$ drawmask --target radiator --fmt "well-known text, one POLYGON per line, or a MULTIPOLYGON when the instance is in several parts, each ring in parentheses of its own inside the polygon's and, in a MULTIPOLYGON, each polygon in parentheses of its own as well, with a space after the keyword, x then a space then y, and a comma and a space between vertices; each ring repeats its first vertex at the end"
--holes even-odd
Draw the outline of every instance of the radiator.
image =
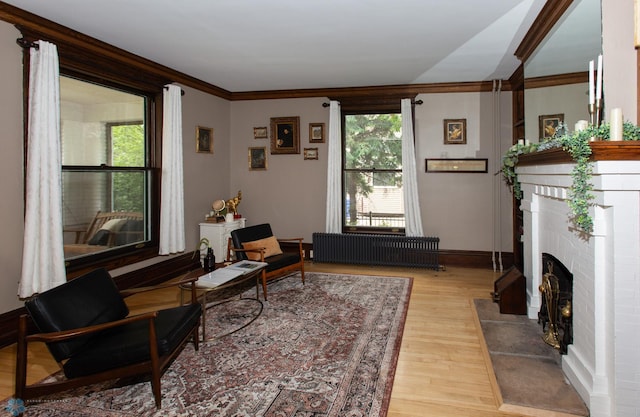
POLYGON ((438 270, 439 266, 438 254, 439 238, 435 237, 414 237, 366 234, 347 234, 313 233, 313 258, 314 262, 339 263, 419 267, 430 268, 438 270))

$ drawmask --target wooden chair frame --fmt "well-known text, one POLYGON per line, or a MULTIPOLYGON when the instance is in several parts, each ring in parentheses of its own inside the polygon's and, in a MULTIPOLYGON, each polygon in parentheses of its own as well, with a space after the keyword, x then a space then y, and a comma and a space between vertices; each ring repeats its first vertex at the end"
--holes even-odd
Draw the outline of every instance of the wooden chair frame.
MULTIPOLYGON (((299 262, 288 265, 282 268, 267 272, 265 267, 262 271, 261 279, 262 281, 263 295, 266 302, 267 300, 267 280, 274 279, 295 271, 300 271, 303 285, 305 281, 304 266, 304 254, 302 244, 304 238, 276 238, 279 243, 297 243, 298 250, 300 258, 299 262)), ((260 262, 266 262, 264 256, 267 248, 245 249, 235 248, 233 244, 232 238, 229 238, 227 248, 227 260, 229 263, 232 259, 232 253, 238 252, 251 253, 260 253, 260 262)))
MULTIPOLYGON (((152 390, 157 408, 161 409, 161 387, 160 378, 164 372, 183 349, 189 339, 193 338, 195 350, 199 350, 199 323, 184 337, 175 350, 163 356, 158 355, 156 331, 154 321, 159 312, 154 311, 102 324, 64 331, 27 335, 28 321, 28 315, 22 315, 19 319, 16 365, 15 398, 25 400, 103 381, 144 374, 150 374, 152 390), (148 330, 150 360, 135 364, 81 377, 51 382, 43 382, 27 385, 27 361, 28 344, 32 342, 39 342, 50 343, 74 338, 132 323, 138 321, 147 321, 149 325, 148 330)), ((119 291, 124 296, 142 292, 179 285, 191 285, 192 303, 196 303, 195 281, 198 277, 153 286, 119 291)), ((57 362, 61 369, 63 363, 57 362)))

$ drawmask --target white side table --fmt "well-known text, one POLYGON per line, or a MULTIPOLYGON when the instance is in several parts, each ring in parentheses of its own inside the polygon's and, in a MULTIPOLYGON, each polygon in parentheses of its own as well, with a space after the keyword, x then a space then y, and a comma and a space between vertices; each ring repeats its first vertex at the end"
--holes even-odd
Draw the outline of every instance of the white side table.
MULTIPOLYGON (((226 261, 228 240, 230 236, 231 231, 245 227, 246 222, 246 218, 242 218, 229 222, 212 223, 208 222, 200 223, 200 239, 207 238, 210 246, 213 250, 217 262, 226 261)), ((206 255, 206 248, 201 250, 201 258, 206 255)))

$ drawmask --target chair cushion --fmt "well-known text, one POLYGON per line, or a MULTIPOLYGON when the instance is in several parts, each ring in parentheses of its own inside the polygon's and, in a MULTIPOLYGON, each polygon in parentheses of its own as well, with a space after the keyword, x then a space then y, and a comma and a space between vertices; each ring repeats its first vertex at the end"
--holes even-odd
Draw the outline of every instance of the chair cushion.
POLYGON ((274 271, 300 262, 300 254, 297 252, 284 252, 284 253, 266 258, 265 260, 268 264, 266 268, 266 272, 274 271))
MULTIPOLYGON (((52 332, 72 329, 109 322, 121 319, 128 315, 129 311, 111 277, 105 269, 97 269, 42 293, 24 303, 36 326, 40 332, 52 332)), ((68 358, 85 345, 91 337, 87 336, 49 344, 47 345, 54 358, 58 361, 68 358)))
MULTIPOLYGON (((249 242, 242 243, 243 249, 256 249, 265 248, 265 252, 264 256, 265 258, 281 254, 283 253, 277 240, 273 235, 269 237, 249 242)), ((253 253, 246 253, 248 259, 256 261, 260 261, 261 259, 260 253, 255 252, 253 253)))
MULTIPOLYGON (((267 238, 273 235, 270 225, 265 223, 234 230, 230 234, 232 239, 233 247, 238 248, 243 248, 243 243, 257 240, 267 238)), ((247 260, 247 255, 243 252, 237 252, 236 256, 238 260, 247 260)))
MULTIPOLYGON (((150 325, 146 319, 123 326, 116 327, 97 334, 83 349, 70 358, 64 365, 64 372, 67 378, 71 378, 88 375, 145 361, 150 359, 148 335, 150 325)), ((156 330, 158 341, 158 354, 162 356, 174 351, 193 328, 198 326, 201 313, 201 307, 200 303, 196 303, 159 311, 155 321, 156 330)))

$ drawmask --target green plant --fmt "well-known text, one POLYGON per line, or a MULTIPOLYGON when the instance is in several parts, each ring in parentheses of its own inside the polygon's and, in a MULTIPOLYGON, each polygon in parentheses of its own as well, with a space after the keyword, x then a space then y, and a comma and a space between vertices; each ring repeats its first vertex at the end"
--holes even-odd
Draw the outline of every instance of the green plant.
POLYGON ((201 250, 203 247, 208 248, 210 247, 210 241, 206 238, 201 238, 198 244, 198 246, 196 250, 195 250, 193 254, 192 259, 199 255, 201 250))
POLYGON ((515 169, 519 159, 519 155, 536 151, 539 144, 515 144, 509 148, 509 150, 503 155, 501 172, 504 180, 511 189, 515 197, 518 199, 522 199, 522 193, 515 169))
MULTIPOLYGON (((514 145, 503 155, 502 166, 502 174, 505 181, 512 189, 514 196, 518 199, 522 198, 522 193, 515 169, 518 162, 518 157, 522 154, 560 147, 569 153, 575 161, 575 165, 571 173, 572 179, 572 186, 570 187, 568 204, 572 211, 572 220, 577 228, 584 232, 589 233, 593 232, 593 220, 589 212, 594 196, 591 192, 593 188, 592 179, 593 165, 590 160, 591 152, 590 142, 592 137, 601 140, 610 140, 610 127, 609 123, 603 123, 599 127, 589 126, 586 130, 570 133, 565 125, 560 125, 555 136, 538 144, 526 145, 514 145)), ((623 140, 627 141, 634 140, 640 140, 640 127, 626 121, 623 125, 623 140)))

